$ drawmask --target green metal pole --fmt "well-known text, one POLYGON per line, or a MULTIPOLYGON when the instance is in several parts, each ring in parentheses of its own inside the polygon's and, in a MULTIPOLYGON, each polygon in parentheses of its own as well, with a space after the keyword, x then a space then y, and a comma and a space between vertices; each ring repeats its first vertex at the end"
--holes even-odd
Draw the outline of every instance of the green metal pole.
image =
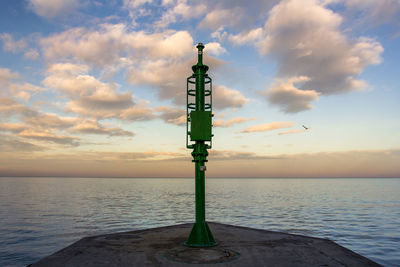
MULTIPOLYGON (((188 239, 184 244, 191 247, 209 247, 217 245, 217 243, 214 239, 212 234, 205 219, 205 164, 208 155, 206 143, 201 140, 196 140, 192 154, 195 165, 195 222, 188 239)), ((196 78, 196 111, 205 111, 205 76, 209 66, 203 65, 202 58, 204 47, 202 43, 197 44, 198 52, 198 62, 192 68, 196 78)))

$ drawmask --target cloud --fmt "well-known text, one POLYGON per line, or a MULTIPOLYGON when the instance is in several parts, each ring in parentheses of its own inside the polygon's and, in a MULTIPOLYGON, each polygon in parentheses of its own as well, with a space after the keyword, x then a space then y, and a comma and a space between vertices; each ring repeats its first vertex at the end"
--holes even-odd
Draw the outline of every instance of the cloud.
POLYGON ((226 121, 222 120, 214 120, 213 122, 213 126, 216 127, 230 127, 236 124, 239 124, 253 120, 255 119, 253 118, 248 118, 236 117, 238 118, 233 118, 226 121))
MULTIPOLYGON (((169 107, 165 106, 161 106, 156 109, 156 113, 157 111, 159 113, 158 117, 165 121, 167 123, 178 125, 178 126, 185 125, 187 120, 186 115, 186 110, 179 108, 169 107)), ((235 125, 233 124, 238 124, 253 120, 253 118, 243 118, 239 117, 237 118, 233 118, 229 120, 226 121, 222 120, 214 120, 213 122, 213 126, 216 127, 229 127, 235 125)))
POLYGON ((2 33, 1 35, 0 33, 0 39, 3 43, 3 50, 9 52, 16 53, 24 50, 27 46, 27 42, 23 39, 17 40, 19 41, 14 40, 14 39, 10 34, 6 33, 2 33))
POLYGON ((122 111, 119 117, 119 118, 123 120, 136 121, 142 121, 151 120, 155 118, 154 111, 152 108, 147 107, 142 104, 138 104, 138 105, 133 106, 126 109, 122 111))
MULTIPOLYGON (((319 177, 341 177, 345 178, 354 177, 399 177, 400 173, 400 150, 394 150, 358 151, 350 151, 322 153, 283 155, 261 155, 250 152, 210 150, 208 166, 208 177, 239 177, 243 178, 254 177, 319 177)), ((193 164, 186 153, 143 151, 135 151, 122 153, 114 152, 83 152, 58 154, 54 153, 50 154, 41 153, 34 157, 12 157, 11 151, 6 154, 3 149, 4 143, 0 141, 0 153, 3 163, 0 167, 0 176, 49 176, 102 177, 167 177, 189 177, 193 174, 193 164)))
POLYGON ((260 28, 253 29, 253 36, 249 35, 252 31, 229 37, 231 41, 238 44, 248 41, 252 41, 262 55, 267 55, 276 61, 278 66, 277 79, 285 81, 282 86, 273 85, 267 99, 273 104, 281 106, 282 110, 286 112, 297 112, 311 108, 309 102, 316 100, 318 95, 327 95, 343 93, 356 90, 360 90, 366 87, 366 82, 357 78, 367 66, 381 63, 382 45, 373 39, 364 37, 351 40, 341 31, 340 27, 343 19, 340 15, 327 8, 323 3, 316 0, 297 1, 293 0, 283 0, 271 9, 269 16, 262 31, 264 35, 260 40, 260 28), (295 77, 308 77, 308 80, 302 80, 301 86, 295 87, 291 81, 299 79, 295 77))
POLYGON ((0 124, 0 131, 13 133, 20 137, 29 139, 67 145, 71 145, 75 146, 79 145, 79 140, 77 137, 69 136, 61 133, 63 131, 87 134, 95 134, 113 136, 131 136, 135 135, 131 131, 126 131, 118 127, 106 126, 101 124, 95 120, 84 119, 71 117, 64 117, 51 113, 41 113, 25 106, 14 101, 8 101, 9 107, 6 112, 13 111, 13 115, 21 121, 21 123, 11 123, 9 122, 0 124))
POLYGON ((19 74, 15 72, 11 72, 8 68, 0 68, 0 85, 2 90, 0 90, 0 97, 8 98, 12 97, 22 99, 26 101, 30 99, 31 95, 28 91, 36 93, 41 92, 44 88, 26 82, 21 84, 20 78, 21 79, 19 74))
POLYGON ((28 101, 29 100, 31 95, 27 92, 23 91, 21 91, 16 93, 15 92, 14 97, 22 99, 26 101, 28 101))
POLYGON ((14 122, 15 119, 21 121, 17 123, 11 122, 0 123, 0 131, 13 133, 22 138, 34 140, 42 142, 47 142, 64 145, 77 146, 81 143, 78 137, 66 135, 65 133, 72 132, 83 134, 93 134, 113 136, 134 136, 133 133, 111 125, 104 125, 96 120, 71 117, 65 117, 52 113, 43 113, 21 104, 14 100, 10 99, 0 99, 0 114, 5 118, 12 118, 14 122))
POLYGON ((17 133, 22 132, 26 127, 26 126, 20 123, 1 123, 0 126, 0 131, 4 131, 8 132, 17 133))
POLYGON ((35 113, 34 116, 25 116, 22 120, 24 123, 45 129, 54 128, 61 129, 65 129, 73 126, 77 121, 77 119, 73 117, 62 117, 56 114, 52 113, 35 113))
POLYGON ((263 28, 256 28, 249 31, 240 33, 241 34, 234 35, 230 34, 228 38, 228 40, 232 43, 236 45, 241 45, 252 44, 260 40, 263 36, 263 28))
POLYGON ((205 49, 204 51, 213 55, 217 56, 222 54, 227 53, 226 49, 222 47, 220 43, 216 42, 212 42, 205 44, 205 49))
POLYGON ((271 160, 284 159, 285 157, 281 155, 279 156, 271 156, 257 155, 256 153, 252 152, 233 151, 227 150, 210 150, 210 160, 220 161, 233 160, 245 160, 243 161, 250 160, 271 160))
POLYGON ((152 0, 123 0, 124 9, 125 8, 138 8, 138 7, 147 3, 151 3, 154 1, 152 0))
POLYGON ((7 68, 0 68, 0 84, 5 84, 9 83, 12 79, 17 79, 19 76, 19 74, 14 72, 12 72, 7 68))
POLYGON ((102 67, 123 63, 128 59, 133 63, 141 63, 140 60, 156 60, 163 58, 174 60, 179 59, 186 56, 193 51, 193 41, 190 34, 186 31, 178 31, 168 30, 153 34, 142 31, 129 31, 125 24, 101 24, 97 29, 75 28, 66 31, 49 37, 43 38, 40 42, 42 47, 43 53, 47 60, 54 61, 58 61, 64 59, 74 59, 89 64, 102 67))
POLYGON ((30 49, 24 53, 24 58, 28 59, 35 60, 39 57, 39 54, 37 50, 33 49, 30 49))
POLYGON ((230 9, 216 9, 209 12, 207 14, 203 20, 199 23, 200 28, 208 28, 214 30, 216 30, 222 26, 222 27, 227 26, 234 26, 240 24, 240 22, 244 19, 245 13, 241 7, 234 7, 230 9))
POLYGON ((75 146, 79 145, 79 138, 70 136, 61 135, 57 135, 48 130, 40 131, 31 129, 27 129, 17 134, 20 137, 36 140, 55 143, 58 144, 75 146))
POLYGON ((75 10, 80 6, 80 4, 78 0, 28 0, 30 6, 37 15, 47 18, 54 18, 60 16, 65 16, 65 15, 70 13, 75 10))
POLYGON ((36 151, 40 151, 44 150, 44 147, 40 146, 27 142, 16 139, 13 137, 6 136, 4 135, 0 135, 0 153, 3 152, 7 152, 16 153, 14 152, 23 153, 31 153, 36 151))
MULTIPOLYGON (((185 82, 187 77, 192 74, 191 66, 197 63, 194 57, 196 51, 192 50, 187 59, 181 59, 177 60, 169 59, 162 59, 145 61, 139 66, 134 66, 129 69, 128 74, 128 81, 134 85, 149 85, 158 89, 160 99, 172 99, 175 104, 183 105, 186 101, 186 93, 185 82)), ((211 69, 215 69, 224 64, 224 62, 209 56, 205 55, 204 61, 211 69)))
POLYGON ((272 87, 265 91, 261 91, 262 95, 266 96, 267 100, 273 105, 279 106, 283 112, 288 113, 294 113, 313 108, 309 103, 318 99, 319 93, 313 90, 302 90, 295 87, 294 83, 303 83, 309 81, 309 77, 301 76, 299 77, 293 77, 286 81, 276 81, 272 87))
POLYGON ((78 109, 82 109, 82 113, 92 114, 95 110, 118 110, 127 108, 133 105, 132 96, 130 92, 117 94, 113 90, 106 89, 102 90, 98 90, 87 96, 83 96, 79 98, 79 99, 69 103, 69 110, 76 111, 73 106, 78 109))
POLYGON ((0 124, 0 131, 4 131, 11 132, 22 138, 34 140, 59 144, 76 146, 79 145, 79 140, 75 137, 69 136, 59 133, 59 129, 64 129, 72 126, 75 119, 68 117, 60 117, 55 114, 48 114, 39 112, 12 99, 8 98, 2 98, 0 101, 0 114, 4 118, 23 121, 21 122, 23 123, 7 122, 0 124))
POLYGON ((35 116, 38 112, 34 110, 10 98, 0 98, 0 114, 6 117, 12 117, 17 115, 30 116, 35 116))
MULTIPOLYGON (((374 177, 378 178, 385 177, 399 177, 400 172, 399 161, 400 151, 395 149, 393 150, 378 150, 350 151, 318 153, 283 155, 275 155, 271 156, 272 160, 267 159, 263 160, 256 160, 252 158, 234 161, 234 164, 228 160, 212 161, 211 159, 208 164, 209 170, 208 175, 212 177, 258 177, 262 178, 271 177, 314 177, 318 178, 325 177, 341 177, 345 178, 354 177, 374 177)), ((214 150, 210 150, 210 158, 213 151, 214 150)))
POLYGON ((289 128, 293 126, 294 124, 294 122, 271 122, 273 123, 269 123, 252 126, 248 127, 241 132, 243 133, 262 132, 276 130, 276 129, 289 128))
POLYGON ((58 63, 50 65, 47 70, 49 73, 54 74, 60 73, 62 74, 66 73, 67 74, 73 74, 77 75, 81 74, 85 74, 89 71, 89 67, 87 65, 81 64, 75 64, 67 62, 68 63, 58 63))
POLYGON ((279 132, 278 135, 282 135, 293 134, 306 132, 308 130, 302 129, 294 129, 286 131, 282 132, 279 132))
POLYGON ((173 1, 164 3, 164 8, 167 7, 167 11, 164 13, 159 21, 155 23, 156 26, 161 27, 167 27, 169 24, 177 22, 179 20, 185 20, 194 19, 202 16, 206 12, 207 8, 203 3, 199 4, 194 4, 192 3, 188 4, 186 0, 176 1, 171 7, 173 1))
POLYGON ((187 120, 186 115, 186 110, 180 108, 176 108, 164 106, 160 106, 155 110, 160 113, 159 117, 167 123, 169 123, 177 125, 185 125, 187 120))
POLYGON ((218 85, 213 88, 213 104, 214 108, 219 109, 223 109, 233 107, 238 108, 242 107, 247 104, 249 100, 245 97, 237 90, 228 88, 228 87, 220 85, 218 85))
MULTIPOLYGON (((74 28, 52 36, 44 38, 40 41, 44 57, 50 63, 57 63, 61 61, 80 62, 88 66, 102 69, 106 71, 126 70, 127 81, 133 85, 145 85, 157 89, 161 99, 171 99, 176 103, 182 104, 186 101, 184 82, 191 73, 191 67, 195 62, 195 49, 191 35, 186 31, 180 31, 166 30, 154 33, 147 33, 143 31, 132 31, 124 24, 102 24, 94 29, 74 28)), ((72 75, 71 70, 61 70, 56 73, 49 70, 50 75, 58 76, 51 80, 51 76, 45 79, 45 83, 60 83, 59 74, 63 73, 65 79, 72 75)), ((223 62, 205 55, 206 64, 213 68, 220 66, 223 62)), ((80 74, 79 80, 85 79, 89 83, 87 71, 83 70, 80 74)), ((222 52, 223 48, 213 44, 212 48, 214 53, 222 52)), ((70 91, 75 87, 77 92, 83 88, 72 86, 72 82, 68 84, 63 83, 64 87, 69 85, 70 91)))
POLYGON ((133 132, 127 131, 126 131, 118 127, 110 127, 108 128, 102 125, 98 122, 94 120, 83 120, 76 124, 75 125, 72 129, 74 131, 79 133, 92 134, 102 135, 115 136, 134 136, 133 132))
MULTIPOLYGON (((186 99, 186 92, 184 88, 184 82, 191 73, 191 67, 196 61, 195 57, 196 53, 192 37, 188 31, 180 31, 166 30, 154 33, 147 33, 143 31, 132 31, 126 24, 103 24, 93 29, 75 28, 41 39, 42 54, 49 63, 55 65, 61 61, 70 62, 81 62, 89 68, 100 68, 107 72, 107 70, 113 73, 117 70, 126 70, 126 76, 129 83, 133 85, 145 85, 158 90, 158 96, 162 99, 172 99, 175 104, 183 104, 186 99)), ((49 76, 45 79, 44 84, 50 87, 68 86, 70 92, 74 89, 78 91, 84 89, 90 78, 87 70, 81 70, 78 76, 69 69, 59 69, 67 67, 73 68, 75 64, 65 63, 57 66, 58 70, 49 69, 49 76), (64 78, 73 78, 77 81, 66 83, 59 78, 60 74, 64 74, 64 78), (83 86, 75 86, 79 81, 83 86)), ((218 43, 212 41, 205 50, 205 62, 214 70, 225 63, 206 54, 223 54, 224 48, 218 43)), ((79 103, 74 103, 75 107, 79 103)))
POLYGON ((124 0, 124 9, 128 9, 133 25, 137 25, 138 19, 144 17, 156 27, 161 28, 167 28, 170 24, 187 21, 200 20, 197 27, 215 30, 222 27, 229 27, 242 29, 252 25, 259 20, 265 17, 268 9, 279 0, 243 1, 222 0, 218 1, 206 0, 200 2, 183 0, 164 0, 160 1, 144 0, 124 0), (150 10, 157 10, 157 16, 154 16, 150 10))
POLYGON ((112 153, 116 158, 126 160, 145 160, 164 159, 179 158, 187 156, 186 154, 173 152, 147 151, 143 152, 140 152, 112 153))
POLYGON ((66 103, 66 111, 99 118, 104 118, 119 117, 121 112, 134 105, 133 98, 130 92, 117 92, 119 86, 114 83, 106 83, 102 82, 90 75, 86 74, 89 68, 84 65, 77 65, 68 63, 70 64, 57 64, 50 66, 48 71, 49 75, 42 81, 45 86, 59 90, 66 94, 71 100, 66 103))
POLYGON ((223 28, 229 28, 234 31, 237 30, 248 30, 251 25, 257 24, 260 20, 264 20, 271 6, 280 1, 278 0, 243 1, 237 1, 227 0, 213 1, 209 0, 207 1, 203 1, 208 7, 205 18, 199 22, 198 27, 214 30, 214 31, 223 28))
POLYGON ((373 26, 379 26, 383 24, 394 22, 398 22, 400 17, 400 2, 397 0, 384 0, 380 1, 370 0, 336 0, 342 3, 346 6, 347 10, 351 12, 349 15, 357 18, 360 23, 359 24, 365 26, 366 25, 370 27, 373 26))

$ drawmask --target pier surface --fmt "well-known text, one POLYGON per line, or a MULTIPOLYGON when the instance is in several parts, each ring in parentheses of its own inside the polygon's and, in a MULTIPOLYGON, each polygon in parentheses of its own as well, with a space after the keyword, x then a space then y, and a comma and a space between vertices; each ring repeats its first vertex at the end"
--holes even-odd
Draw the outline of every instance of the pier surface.
POLYGON ((376 263, 329 240, 249 228, 216 223, 208 223, 219 245, 209 248, 190 248, 183 245, 191 230, 192 224, 186 224, 120 233, 86 237, 67 247, 31 265, 32 267, 47 266, 83 266, 87 267, 96 266, 208 266, 216 264, 218 266, 308 266, 381 266, 376 263))

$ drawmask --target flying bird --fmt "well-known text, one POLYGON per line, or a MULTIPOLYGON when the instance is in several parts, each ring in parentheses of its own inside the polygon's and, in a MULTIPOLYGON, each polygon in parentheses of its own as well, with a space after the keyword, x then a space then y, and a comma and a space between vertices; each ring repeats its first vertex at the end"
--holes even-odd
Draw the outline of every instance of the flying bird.
POLYGON ((307 130, 309 129, 310 128, 303 125, 301 126, 306 130, 307 130))

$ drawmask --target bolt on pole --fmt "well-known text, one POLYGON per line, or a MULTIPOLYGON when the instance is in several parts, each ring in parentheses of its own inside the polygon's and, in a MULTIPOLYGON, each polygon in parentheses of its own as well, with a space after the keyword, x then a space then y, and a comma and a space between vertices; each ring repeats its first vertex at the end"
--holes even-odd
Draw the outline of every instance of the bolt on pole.
POLYGON ((198 52, 198 61, 196 65, 192 66, 193 74, 187 78, 187 125, 186 144, 187 148, 193 149, 192 156, 195 163, 195 223, 185 244, 186 246, 195 247, 209 247, 217 245, 206 221, 205 206, 205 175, 207 158, 208 154, 207 149, 212 148, 212 80, 206 73, 208 70, 208 66, 203 64, 203 53, 204 45, 200 42, 197 46, 198 52))

